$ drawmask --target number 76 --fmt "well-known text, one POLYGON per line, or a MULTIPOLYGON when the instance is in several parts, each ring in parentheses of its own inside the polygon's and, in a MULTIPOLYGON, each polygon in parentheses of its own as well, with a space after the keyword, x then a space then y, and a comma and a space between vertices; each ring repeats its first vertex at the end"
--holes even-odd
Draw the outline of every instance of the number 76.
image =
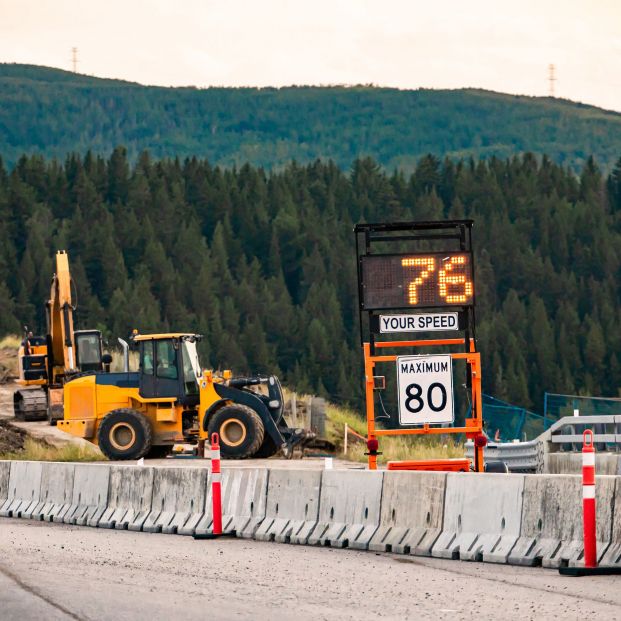
MULTIPOLYGON (((458 272, 455 268, 464 268, 467 260, 466 256, 457 255, 444 262, 442 267, 437 273, 438 294, 445 302, 454 304, 465 303, 473 294, 473 282, 467 279, 466 274, 462 271, 458 272)), ((432 256, 420 256, 416 257, 403 258, 401 264, 406 269, 406 273, 415 277, 409 283, 407 291, 409 305, 419 305, 419 289, 424 282, 430 278, 431 274, 436 272, 436 258, 432 256)))

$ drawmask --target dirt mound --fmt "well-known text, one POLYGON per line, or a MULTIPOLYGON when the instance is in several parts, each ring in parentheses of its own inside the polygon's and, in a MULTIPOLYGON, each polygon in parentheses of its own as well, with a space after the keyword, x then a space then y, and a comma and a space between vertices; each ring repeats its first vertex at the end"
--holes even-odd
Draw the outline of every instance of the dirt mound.
POLYGON ((28 434, 23 430, 13 426, 8 421, 0 419, 0 454, 22 450, 28 434))

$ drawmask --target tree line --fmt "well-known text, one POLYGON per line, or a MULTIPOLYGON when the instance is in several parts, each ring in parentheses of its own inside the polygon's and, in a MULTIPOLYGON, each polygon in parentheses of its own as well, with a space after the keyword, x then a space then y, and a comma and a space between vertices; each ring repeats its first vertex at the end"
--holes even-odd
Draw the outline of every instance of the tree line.
POLYGON ((387 172, 372 158, 357 159, 347 171, 328 161, 289 165, 275 172, 252 166, 220 168, 201 158, 154 159, 144 151, 132 165, 124 147, 117 147, 108 157, 70 154, 63 162, 24 154, 10 170, 0 160, 0 334, 17 333, 25 323, 41 332, 45 325, 43 301, 47 299, 56 249, 68 250, 77 291, 79 328, 100 328, 108 338, 126 337, 134 327, 142 331, 191 331, 206 335, 200 347, 204 365, 244 372, 276 372, 296 391, 318 393, 336 401, 360 403, 362 393, 353 224, 364 221, 400 221, 473 218, 477 273, 478 344, 483 356, 484 390, 497 397, 539 410, 544 391, 618 396, 621 383, 620 287, 621 249, 621 158, 610 175, 605 176, 590 157, 579 174, 532 154, 507 158, 440 160, 431 154, 420 159, 413 173, 387 172))

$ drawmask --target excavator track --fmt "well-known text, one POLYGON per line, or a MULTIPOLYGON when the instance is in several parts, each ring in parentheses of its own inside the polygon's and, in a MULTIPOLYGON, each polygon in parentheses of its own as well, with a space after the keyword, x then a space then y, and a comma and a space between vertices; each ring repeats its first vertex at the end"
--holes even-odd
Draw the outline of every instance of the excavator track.
POLYGON ((41 389, 30 389, 28 390, 19 390, 14 393, 14 413, 16 420, 23 421, 40 421, 47 420, 47 412, 48 408, 47 395, 45 391, 41 389))

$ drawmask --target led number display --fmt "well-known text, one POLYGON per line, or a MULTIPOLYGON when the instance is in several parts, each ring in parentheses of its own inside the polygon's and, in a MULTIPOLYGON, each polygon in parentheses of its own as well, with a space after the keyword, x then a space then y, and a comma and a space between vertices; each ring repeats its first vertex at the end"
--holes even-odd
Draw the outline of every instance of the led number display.
POLYGON ((471 306, 474 302, 474 291, 471 254, 467 252, 434 253, 398 255, 371 255, 362 257, 363 305, 364 310, 395 308, 414 308, 453 306, 471 306))

